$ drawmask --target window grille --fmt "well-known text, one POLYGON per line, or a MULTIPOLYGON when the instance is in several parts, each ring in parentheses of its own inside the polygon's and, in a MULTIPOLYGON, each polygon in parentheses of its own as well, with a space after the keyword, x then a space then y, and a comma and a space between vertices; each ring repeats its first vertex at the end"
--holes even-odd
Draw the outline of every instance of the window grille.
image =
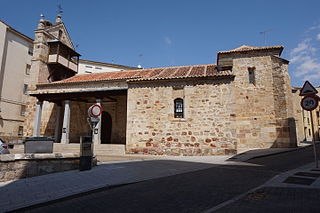
POLYGON ((177 118, 184 118, 184 108, 183 99, 179 98, 178 98, 174 100, 174 117, 177 118))

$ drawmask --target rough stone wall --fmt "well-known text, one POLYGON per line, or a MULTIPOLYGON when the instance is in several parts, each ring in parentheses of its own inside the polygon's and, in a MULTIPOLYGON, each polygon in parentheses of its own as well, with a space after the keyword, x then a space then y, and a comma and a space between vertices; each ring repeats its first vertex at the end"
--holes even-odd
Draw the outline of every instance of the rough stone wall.
MULTIPOLYGON (((0 156, 0 182, 10 181, 13 180, 31 177, 36 176, 65 171, 77 169, 79 168, 79 154, 65 153, 66 154, 56 153, 54 154, 12 154, 4 155, 0 156)), ((93 166, 97 165, 96 158, 93 161, 93 166)))
POLYGON ((126 142, 126 133, 127 113, 127 96, 116 96, 118 97, 113 97, 118 100, 117 101, 117 102, 112 104, 108 104, 106 103, 102 105, 104 111, 108 112, 111 115, 112 119, 112 128, 111 143, 114 144, 125 144, 126 142))
POLYGON ((251 52, 247 53, 237 53, 219 56, 224 59, 232 61, 232 70, 236 78, 228 82, 210 82, 202 83, 198 81, 191 84, 186 82, 165 82, 130 84, 128 92, 127 152, 132 153, 166 154, 173 155, 206 155, 227 154, 244 151, 256 148, 285 147, 291 147, 296 146, 295 122, 293 112, 290 80, 288 73, 288 62, 275 56, 274 52, 251 52), (173 102, 174 98, 183 98, 185 106, 185 119, 174 118, 173 111, 173 102), (255 83, 249 83, 248 69, 253 69, 255 74, 255 83))
POLYGON ((296 123, 297 142, 299 143, 300 142, 306 140, 306 138, 304 130, 304 118, 303 113, 304 113, 301 107, 300 102, 302 98, 299 96, 300 90, 298 89, 293 89, 292 92, 293 102, 294 112, 294 116, 296 123))
POLYGON ((50 103, 46 101, 43 102, 42 113, 40 131, 40 135, 54 137, 55 132, 55 128, 57 124, 56 110, 57 106, 53 103, 50 103))
MULTIPOLYGON (((45 36, 44 31, 36 31, 35 35, 33 55, 31 63, 30 75, 30 79, 31 79, 28 85, 28 90, 35 90, 36 88, 36 84, 43 81, 42 80, 40 80, 45 78, 45 74, 48 73, 48 69, 46 64, 49 48, 48 50, 48 46, 45 42, 49 39, 45 36)), ((36 98, 29 96, 26 102, 26 112, 25 121, 26 131, 24 132, 24 136, 31 136, 33 132, 35 109, 36 102, 38 101, 36 98)))
POLYGON ((278 139, 277 137, 276 143, 274 147, 293 147, 297 146, 296 122, 294 116, 294 109, 293 102, 292 89, 288 72, 288 63, 277 57, 272 57, 271 55, 271 59, 273 67, 273 84, 274 88, 273 92, 275 109, 276 121, 277 128, 276 128, 278 139))
POLYGON ((234 83, 233 96, 233 110, 232 126, 235 131, 238 142, 238 150, 239 152, 255 148, 286 147, 290 147, 295 145, 295 141, 290 141, 290 130, 289 126, 293 125, 291 120, 292 106, 290 81, 287 70, 287 63, 282 59, 277 58, 266 53, 244 54, 237 53, 230 56, 233 61, 233 73, 236 75, 234 83), (255 84, 249 83, 248 68, 254 68, 255 76, 255 84))
POLYGON ((140 153, 174 155, 214 155, 235 154, 237 145, 234 130, 230 128, 231 109, 232 97, 232 82, 230 78, 226 80, 206 80, 208 81, 195 80, 187 82, 180 81, 170 82, 162 82, 131 84, 129 86, 128 93, 127 126, 127 153, 140 153), (183 98, 184 102, 184 118, 174 118, 174 98, 183 98))
POLYGON ((87 110, 91 104, 90 105, 85 103, 72 101, 71 104, 70 110, 71 114, 70 119, 70 143, 79 143, 80 141, 80 136, 86 136, 91 135, 91 130, 87 120, 87 110))

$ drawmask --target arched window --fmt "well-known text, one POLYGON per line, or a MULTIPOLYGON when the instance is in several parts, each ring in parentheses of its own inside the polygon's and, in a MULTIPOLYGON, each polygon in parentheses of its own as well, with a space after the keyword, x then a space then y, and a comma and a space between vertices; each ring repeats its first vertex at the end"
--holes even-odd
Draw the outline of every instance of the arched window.
POLYGON ((184 99, 178 98, 174 100, 174 117, 177 118, 184 118, 184 109, 183 100, 184 99))

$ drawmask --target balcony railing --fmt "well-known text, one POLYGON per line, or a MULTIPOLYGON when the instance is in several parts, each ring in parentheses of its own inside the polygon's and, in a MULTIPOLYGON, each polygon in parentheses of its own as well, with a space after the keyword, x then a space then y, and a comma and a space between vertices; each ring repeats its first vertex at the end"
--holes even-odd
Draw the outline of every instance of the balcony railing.
POLYGON ((77 72, 78 68, 78 63, 80 54, 79 54, 71 48, 60 41, 58 40, 48 41, 49 47, 48 64, 58 64, 74 72, 77 72))

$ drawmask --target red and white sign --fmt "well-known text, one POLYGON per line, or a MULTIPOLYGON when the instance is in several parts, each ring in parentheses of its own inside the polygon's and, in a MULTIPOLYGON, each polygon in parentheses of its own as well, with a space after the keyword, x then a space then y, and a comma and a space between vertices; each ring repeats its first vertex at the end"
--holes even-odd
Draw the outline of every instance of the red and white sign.
POLYGON ((301 96, 314 95, 318 93, 318 92, 312 85, 309 81, 306 81, 303 86, 301 90, 299 95, 301 96))
POLYGON ((311 111, 317 108, 319 100, 319 97, 317 96, 305 96, 301 101, 301 106, 304 110, 311 111))
POLYGON ((101 106, 96 104, 91 106, 90 106, 88 110, 88 114, 90 118, 91 117, 96 118, 100 116, 102 112, 101 106))

